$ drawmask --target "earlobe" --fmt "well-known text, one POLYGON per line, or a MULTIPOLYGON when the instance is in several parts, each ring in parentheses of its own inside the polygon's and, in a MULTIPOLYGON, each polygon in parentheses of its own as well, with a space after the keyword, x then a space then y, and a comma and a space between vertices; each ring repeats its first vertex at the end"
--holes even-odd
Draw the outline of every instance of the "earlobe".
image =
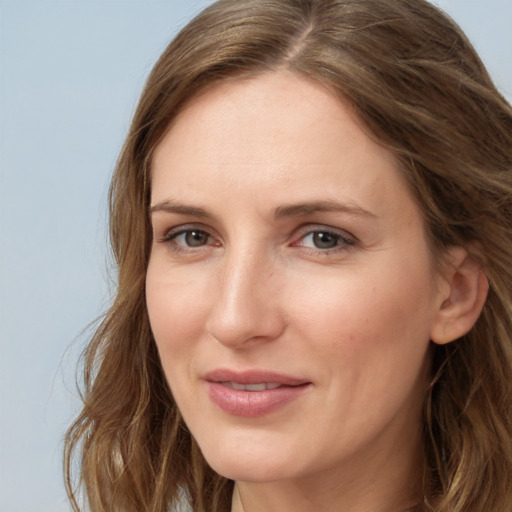
POLYGON ((450 250, 448 254, 448 263, 442 277, 446 286, 442 286, 444 295, 440 297, 438 310, 431 328, 431 340, 438 344, 445 344, 455 340, 466 334, 473 327, 479 316, 486 301, 489 285, 486 276, 480 265, 462 248, 457 247, 450 250))

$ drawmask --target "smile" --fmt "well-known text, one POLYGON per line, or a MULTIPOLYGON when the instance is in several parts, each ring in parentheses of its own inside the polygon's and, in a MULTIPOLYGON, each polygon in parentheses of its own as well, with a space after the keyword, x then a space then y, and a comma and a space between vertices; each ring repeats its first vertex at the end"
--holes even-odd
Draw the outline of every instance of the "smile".
POLYGON ((248 417, 257 417, 266 415, 274 412, 302 396, 306 390, 312 386, 311 382, 296 378, 270 372, 253 370, 241 373, 222 369, 211 372, 204 377, 210 400, 224 412, 230 415, 248 417))

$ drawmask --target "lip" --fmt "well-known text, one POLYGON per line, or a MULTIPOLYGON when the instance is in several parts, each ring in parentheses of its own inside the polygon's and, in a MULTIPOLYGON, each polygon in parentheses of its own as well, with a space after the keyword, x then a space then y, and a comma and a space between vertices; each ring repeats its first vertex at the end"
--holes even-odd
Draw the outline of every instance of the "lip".
POLYGON ((234 416, 257 417, 272 413, 299 397, 311 386, 311 382, 300 378, 264 370, 252 370, 240 372, 227 369, 218 369, 206 374, 203 378, 206 383, 210 399, 223 411, 234 416), (251 385, 264 383, 279 384, 278 388, 253 391, 234 389, 224 383, 234 383, 242 385, 251 385))

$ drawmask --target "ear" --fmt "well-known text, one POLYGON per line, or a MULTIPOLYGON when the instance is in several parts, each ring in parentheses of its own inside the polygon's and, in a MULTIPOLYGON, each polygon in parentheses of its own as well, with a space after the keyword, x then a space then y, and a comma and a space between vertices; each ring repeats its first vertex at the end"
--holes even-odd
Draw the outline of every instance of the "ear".
POLYGON ((489 285, 486 277, 480 265, 461 247, 454 247, 448 251, 446 265, 440 277, 440 287, 439 306, 430 332, 431 340, 438 344, 445 344, 455 340, 466 334, 473 326, 477 320, 482 310, 487 296, 489 285))

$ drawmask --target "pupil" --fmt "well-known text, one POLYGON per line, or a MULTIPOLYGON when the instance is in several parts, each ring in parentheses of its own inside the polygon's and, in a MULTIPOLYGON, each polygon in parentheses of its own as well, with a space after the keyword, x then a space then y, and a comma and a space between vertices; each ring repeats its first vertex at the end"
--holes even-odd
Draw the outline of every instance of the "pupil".
POLYGON ((188 246, 196 247, 199 246, 206 244, 208 236, 206 233, 199 231, 190 231, 186 233, 186 242, 188 246))
POLYGON ((336 246, 338 241, 338 237, 332 234, 324 232, 320 232, 318 233, 314 233, 313 237, 314 245, 318 248, 325 249, 332 248, 336 246))

